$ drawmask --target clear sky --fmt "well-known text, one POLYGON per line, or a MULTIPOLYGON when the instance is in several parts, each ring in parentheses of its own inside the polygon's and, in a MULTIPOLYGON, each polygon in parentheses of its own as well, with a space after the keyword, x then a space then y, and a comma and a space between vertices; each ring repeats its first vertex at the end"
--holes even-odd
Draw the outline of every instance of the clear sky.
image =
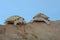
POLYGON ((25 18, 26 22, 29 22, 33 17, 35 15, 40 12, 45 14, 50 17, 50 20, 60 20, 60 0, 0 0, 0 24, 3 24, 6 18, 7 18, 14 15, 18 15, 24 18, 25 18))

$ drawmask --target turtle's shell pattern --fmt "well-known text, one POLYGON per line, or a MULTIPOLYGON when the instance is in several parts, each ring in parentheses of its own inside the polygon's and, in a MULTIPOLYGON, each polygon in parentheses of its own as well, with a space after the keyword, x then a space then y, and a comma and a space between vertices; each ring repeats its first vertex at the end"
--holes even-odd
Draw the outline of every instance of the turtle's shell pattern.
POLYGON ((32 18, 38 17, 41 17, 45 19, 48 19, 49 17, 41 13, 38 14, 32 18))
POLYGON ((12 16, 8 18, 7 17, 6 21, 14 21, 22 17, 18 16, 12 16))

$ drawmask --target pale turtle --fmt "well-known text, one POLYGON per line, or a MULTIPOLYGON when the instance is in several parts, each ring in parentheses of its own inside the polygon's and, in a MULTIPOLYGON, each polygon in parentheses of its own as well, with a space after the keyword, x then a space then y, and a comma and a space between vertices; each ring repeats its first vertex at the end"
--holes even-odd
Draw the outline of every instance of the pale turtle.
POLYGON ((44 22, 48 24, 50 24, 49 19, 47 18, 50 18, 42 13, 37 14, 36 16, 34 16, 32 21, 30 22, 44 22))

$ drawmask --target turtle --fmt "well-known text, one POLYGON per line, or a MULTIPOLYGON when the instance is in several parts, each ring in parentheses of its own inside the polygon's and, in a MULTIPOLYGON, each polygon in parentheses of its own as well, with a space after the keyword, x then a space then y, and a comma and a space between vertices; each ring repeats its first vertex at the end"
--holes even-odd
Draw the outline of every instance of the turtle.
POLYGON ((14 24, 15 25, 19 23, 25 23, 25 22, 24 18, 23 18, 19 16, 15 15, 16 16, 12 16, 6 19, 5 24, 14 24))
POLYGON ((48 17, 49 19, 49 17, 42 13, 39 13, 35 16, 34 16, 32 21, 30 22, 44 22, 48 24, 50 24, 49 21, 48 17))

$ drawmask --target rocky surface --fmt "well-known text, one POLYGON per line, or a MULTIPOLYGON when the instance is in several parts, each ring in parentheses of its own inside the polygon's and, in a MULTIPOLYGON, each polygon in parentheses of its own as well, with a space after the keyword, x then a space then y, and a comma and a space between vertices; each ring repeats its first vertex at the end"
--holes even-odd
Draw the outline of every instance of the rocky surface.
POLYGON ((49 25, 43 22, 36 22, 24 24, 13 26, 15 25, 0 25, 0 40, 60 40, 60 21, 51 21, 49 25))

